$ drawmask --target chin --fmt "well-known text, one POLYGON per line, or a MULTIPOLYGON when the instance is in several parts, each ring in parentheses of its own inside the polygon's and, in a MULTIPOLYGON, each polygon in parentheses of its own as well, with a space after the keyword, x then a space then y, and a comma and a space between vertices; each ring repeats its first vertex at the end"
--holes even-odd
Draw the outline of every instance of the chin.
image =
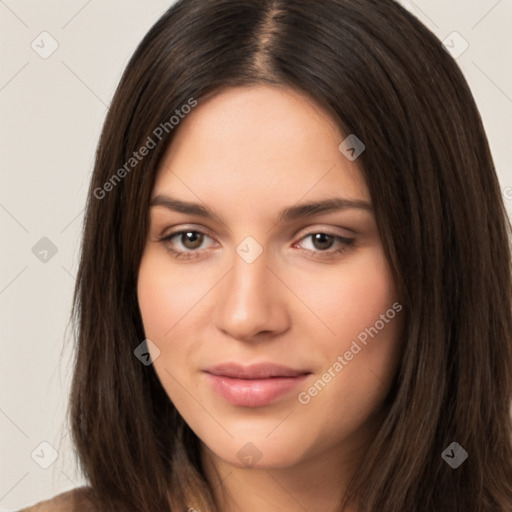
POLYGON ((277 436, 273 439, 267 437, 268 431, 258 436, 247 436, 226 440, 208 440, 208 443, 204 443, 210 452, 228 464, 239 468, 256 469, 284 469, 295 465, 301 461, 306 455, 303 444, 301 446, 301 438, 292 436, 277 436))

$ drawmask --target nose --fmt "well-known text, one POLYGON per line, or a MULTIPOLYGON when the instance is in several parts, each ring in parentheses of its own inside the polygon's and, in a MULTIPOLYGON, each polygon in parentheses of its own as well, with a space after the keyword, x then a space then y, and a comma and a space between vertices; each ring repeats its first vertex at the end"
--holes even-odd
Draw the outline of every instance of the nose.
POLYGON ((221 285, 217 291, 214 321, 219 329, 233 338, 245 341, 253 341, 257 339, 270 338, 287 330, 289 326, 289 317, 286 305, 286 295, 283 285, 270 268, 265 250, 255 261, 248 263, 236 253, 233 259, 233 267, 223 280, 221 285))

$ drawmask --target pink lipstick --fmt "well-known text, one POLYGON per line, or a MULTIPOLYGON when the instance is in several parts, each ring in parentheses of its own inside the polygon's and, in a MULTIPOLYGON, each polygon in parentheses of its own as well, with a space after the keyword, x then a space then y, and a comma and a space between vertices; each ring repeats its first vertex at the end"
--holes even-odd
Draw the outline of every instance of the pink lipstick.
POLYGON ((235 363, 225 363, 205 370, 209 382, 215 391, 232 405, 244 407, 260 407, 268 405, 301 384, 311 372, 304 370, 298 370, 271 363, 264 363, 248 365, 243 365, 235 363))

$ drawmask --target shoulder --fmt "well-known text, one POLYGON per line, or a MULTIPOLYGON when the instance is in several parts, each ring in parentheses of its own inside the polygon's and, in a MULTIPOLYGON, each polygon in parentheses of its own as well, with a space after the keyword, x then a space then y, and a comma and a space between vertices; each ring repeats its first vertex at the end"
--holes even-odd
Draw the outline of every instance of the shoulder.
POLYGON ((99 512, 99 509, 95 506, 93 498, 92 489, 88 487, 81 487, 58 495, 51 499, 39 503, 30 507, 22 509, 18 512, 99 512))

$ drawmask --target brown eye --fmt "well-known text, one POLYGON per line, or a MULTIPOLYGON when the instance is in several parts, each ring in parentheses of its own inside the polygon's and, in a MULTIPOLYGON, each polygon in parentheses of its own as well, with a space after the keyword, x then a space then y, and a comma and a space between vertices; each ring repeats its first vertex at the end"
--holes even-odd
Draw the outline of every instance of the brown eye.
POLYGON ((336 255, 340 256, 351 248, 353 248, 355 243, 355 238, 347 238, 339 235, 318 231, 320 232, 313 232, 303 237, 300 242, 295 245, 308 253, 313 257, 324 258, 334 257, 336 255))
POLYGON ((216 244, 212 238, 203 232, 196 230, 184 229, 159 238, 159 240, 171 253, 176 259, 183 260, 189 260, 204 255, 205 250, 214 248, 216 244), (210 240, 210 246, 208 246, 208 240, 210 240))
POLYGON ((188 231, 180 234, 180 240, 184 247, 188 249, 196 249, 202 245, 204 238, 204 234, 194 231, 188 231))
POLYGON ((331 248, 334 243, 335 237, 331 235, 324 233, 318 233, 311 235, 314 247, 319 250, 326 250, 331 248))

